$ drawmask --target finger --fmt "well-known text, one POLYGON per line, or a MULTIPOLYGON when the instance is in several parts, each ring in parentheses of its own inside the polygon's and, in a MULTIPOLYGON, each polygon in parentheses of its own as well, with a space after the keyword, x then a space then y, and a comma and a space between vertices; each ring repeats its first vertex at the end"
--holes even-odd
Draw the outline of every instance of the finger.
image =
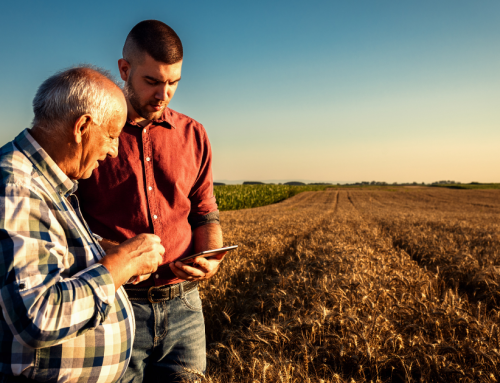
POLYGON ((188 274, 187 274, 182 270, 176 267, 174 263, 170 263, 169 266, 172 271, 176 276, 177 277, 183 280, 194 280, 194 277, 188 274))
POLYGON ((143 235, 147 238, 155 242, 161 243, 161 239, 158 235, 150 233, 144 233, 143 235))
POLYGON ((187 274, 193 277, 203 277, 205 274, 205 272, 195 267, 187 265, 179 261, 177 261, 176 263, 175 261, 175 266, 187 274))
POLYGON ((145 274, 138 277, 137 280, 140 282, 147 280, 152 275, 151 273, 149 274, 145 274))
POLYGON ((187 280, 197 280, 204 277, 205 273, 202 271, 198 269, 191 267, 187 266, 180 262, 170 263, 170 267, 176 276, 182 279, 187 280))
POLYGON ((183 272, 177 268, 175 266, 173 263, 170 263, 169 266, 172 271, 176 277, 181 279, 186 280, 188 276, 183 272))
POLYGON ((157 258, 158 260, 158 266, 160 266, 163 262, 163 257, 164 253, 162 254, 158 254, 157 258))
POLYGON ((165 251, 164 245, 163 247, 160 243, 159 248, 158 250, 160 255, 164 255, 165 251))
POLYGON ((221 261, 217 259, 208 259, 201 257, 197 257, 193 265, 195 267, 202 270, 205 273, 211 272, 212 270, 216 269, 221 261))
POLYGON ((135 281, 137 278, 137 276, 133 276, 127 280, 126 284, 129 284, 135 282, 135 281))
POLYGON ((143 274, 145 275, 137 276, 134 282, 133 283, 134 285, 139 283, 143 281, 148 279, 151 275, 152 274, 143 274))

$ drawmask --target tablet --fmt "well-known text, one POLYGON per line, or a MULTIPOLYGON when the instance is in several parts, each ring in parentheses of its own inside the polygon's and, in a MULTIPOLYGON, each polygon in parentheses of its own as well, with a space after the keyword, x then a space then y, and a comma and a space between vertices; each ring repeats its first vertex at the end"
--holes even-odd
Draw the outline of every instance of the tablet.
POLYGON ((199 256, 208 257, 236 249, 239 245, 233 245, 235 246, 230 246, 216 249, 208 250, 182 258, 183 259, 178 259, 177 261, 185 262, 186 260, 190 260, 195 258, 199 256))

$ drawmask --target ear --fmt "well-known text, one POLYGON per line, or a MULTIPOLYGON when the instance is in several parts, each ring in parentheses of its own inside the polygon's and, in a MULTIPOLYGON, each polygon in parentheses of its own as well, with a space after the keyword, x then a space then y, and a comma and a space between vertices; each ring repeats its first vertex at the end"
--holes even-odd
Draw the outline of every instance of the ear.
POLYGON ((88 134, 91 126, 92 126, 93 120, 92 116, 88 114, 87 114, 80 116, 75 122, 75 123, 73 127, 73 133, 74 139, 77 144, 81 143, 84 135, 88 134))
POLYGON ((131 66, 129 62, 122 58, 118 60, 118 68, 120 72, 121 79, 126 82, 127 81, 130 74, 131 68, 131 66))

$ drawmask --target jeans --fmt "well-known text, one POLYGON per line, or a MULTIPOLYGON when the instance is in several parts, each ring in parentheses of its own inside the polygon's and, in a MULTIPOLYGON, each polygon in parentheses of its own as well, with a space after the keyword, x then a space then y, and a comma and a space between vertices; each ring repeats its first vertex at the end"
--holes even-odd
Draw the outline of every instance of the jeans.
POLYGON ((206 357, 205 328, 201 301, 197 287, 185 294, 181 288, 181 294, 172 300, 154 304, 144 301, 131 301, 135 313, 136 329, 131 361, 120 383, 159 382, 178 382, 183 378, 192 381, 201 380, 199 373, 205 373, 206 367, 206 357))

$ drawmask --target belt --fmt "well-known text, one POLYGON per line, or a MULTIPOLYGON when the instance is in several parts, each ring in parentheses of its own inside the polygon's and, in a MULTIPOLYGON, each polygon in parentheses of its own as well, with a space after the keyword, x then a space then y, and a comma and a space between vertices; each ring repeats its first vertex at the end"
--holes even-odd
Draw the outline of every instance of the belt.
POLYGON ((125 287, 125 290, 128 296, 130 301, 148 301, 151 303, 158 303, 174 299, 181 294, 181 287, 184 294, 198 287, 198 282, 182 282, 172 285, 167 285, 158 287, 154 286, 147 288, 139 288, 125 287))

